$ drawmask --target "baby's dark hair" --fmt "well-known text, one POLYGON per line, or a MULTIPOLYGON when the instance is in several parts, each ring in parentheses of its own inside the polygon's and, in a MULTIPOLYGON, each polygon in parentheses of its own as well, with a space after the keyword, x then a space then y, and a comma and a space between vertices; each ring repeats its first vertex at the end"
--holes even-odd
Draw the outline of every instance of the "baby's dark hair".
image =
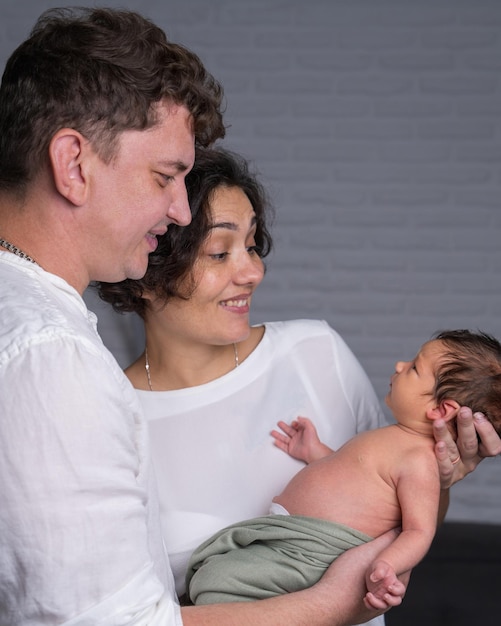
POLYGON ((501 436, 501 344, 495 337, 483 332, 474 332, 467 330, 461 329, 440 331, 434 335, 434 339, 439 340, 445 345, 446 352, 438 367, 434 395, 438 402, 448 398, 456 400, 461 406, 468 406, 475 412, 479 411, 485 414, 486 418, 492 423, 497 433, 501 436))

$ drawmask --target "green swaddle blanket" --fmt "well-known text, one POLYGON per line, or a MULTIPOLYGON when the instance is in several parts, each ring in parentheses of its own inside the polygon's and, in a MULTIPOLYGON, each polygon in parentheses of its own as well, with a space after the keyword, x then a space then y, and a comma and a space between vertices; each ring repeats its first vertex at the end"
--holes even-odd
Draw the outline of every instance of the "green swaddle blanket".
POLYGON ((221 530, 198 547, 189 561, 187 575, 187 590, 192 601, 196 604, 205 604, 262 599, 307 588, 317 582, 334 559, 348 549, 370 541, 372 537, 343 525, 320 519, 303 516, 268 515, 234 524, 221 530))

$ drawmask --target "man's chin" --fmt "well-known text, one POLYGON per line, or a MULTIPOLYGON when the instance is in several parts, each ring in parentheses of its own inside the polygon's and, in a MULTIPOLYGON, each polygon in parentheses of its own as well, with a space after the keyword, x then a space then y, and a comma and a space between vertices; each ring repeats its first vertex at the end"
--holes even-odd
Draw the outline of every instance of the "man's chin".
POLYGON ((102 277, 95 279, 99 281, 99 282, 116 283, 122 282, 127 279, 134 280, 138 280, 144 277, 147 268, 147 264, 144 268, 127 268, 126 270, 119 273, 111 273, 104 278, 102 277))
POLYGON ((147 265, 144 269, 135 271, 128 272, 126 278, 133 280, 138 280, 143 278, 146 272, 147 268, 147 265))
POLYGON ((147 256, 140 261, 125 268, 126 274, 122 280, 126 278, 133 280, 138 280, 143 278, 147 270, 148 266, 148 261, 149 257, 147 256))

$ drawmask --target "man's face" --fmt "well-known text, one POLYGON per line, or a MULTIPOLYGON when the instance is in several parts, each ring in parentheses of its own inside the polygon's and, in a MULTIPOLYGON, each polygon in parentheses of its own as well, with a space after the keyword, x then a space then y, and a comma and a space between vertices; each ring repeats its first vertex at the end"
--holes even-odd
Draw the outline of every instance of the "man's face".
POLYGON ((194 164, 194 136, 191 116, 184 106, 159 104, 157 126, 145 131, 126 131, 120 136, 117 154, 108 165, 96 157, 94 161, 91 194, 89 202, 92 217, 88 223, 92 234, 88 239, 85 263, 89 269, 89 280, 99 280, 113 282, 128 278, 137 279, 143 276, 147 268, 148 256, 157 246, 156 236, 165 233, 169 224, 187 225, 191 220, 184 178, 194 164))

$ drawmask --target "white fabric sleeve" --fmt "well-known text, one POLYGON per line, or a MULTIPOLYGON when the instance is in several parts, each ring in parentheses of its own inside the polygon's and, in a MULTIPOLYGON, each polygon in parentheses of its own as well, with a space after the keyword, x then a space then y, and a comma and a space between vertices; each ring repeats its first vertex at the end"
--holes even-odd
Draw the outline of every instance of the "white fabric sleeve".
POLYGON ((384 426, 387 422, 372 384, 362 366, 352 351, 341 336, 329 326, 332 339, 333 353, 337 366, 338 375, 342 385, 347 400, 357 421, 357 432, 384 426))
POLYGON ((32 626, 50 623, 77 626, 135 626, 140 624, 171 626, 182 624, 179 608, 171 589, 169 594, 159 576, 161 567, 153 554, 149 532, 149 455, 147 451, 147 433, 139 409, 134 410, 134 392, 110 355, 91 342, 70 340, 66 337, 36 344, 14 356, 3 366, 0 431, 0 491, 2 495, 0 514, 0 559, 3 587, 0 591, 0 623, 32 626))

